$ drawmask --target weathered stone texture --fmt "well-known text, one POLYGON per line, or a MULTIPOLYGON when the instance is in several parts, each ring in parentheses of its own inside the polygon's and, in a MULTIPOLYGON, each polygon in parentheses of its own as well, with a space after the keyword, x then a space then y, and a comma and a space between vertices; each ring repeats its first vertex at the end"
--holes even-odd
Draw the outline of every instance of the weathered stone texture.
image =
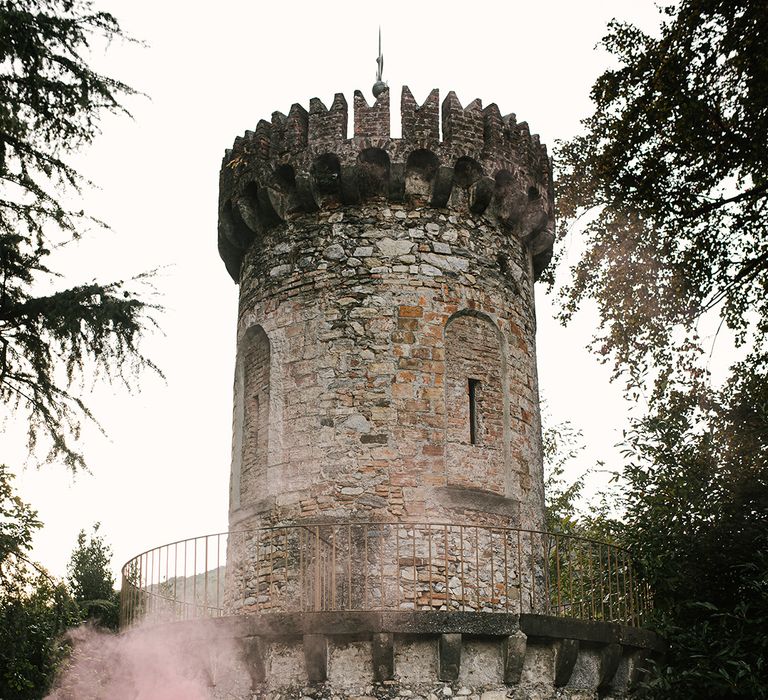
MULTIPOLYGON (((403 205, 371 205, 299 217, 269 232, 245 257, 241 286, 240 339, 241 358, 249 358, 252 328, 263 329, 272 346, 269 385, 281 388, 270 393, 268 436, 246 430, 243 451, 250 456, 268 448, 266 475, 244 468, 240 492, 257 494, 271 523, 309 516, 449 517, 453 520, 478 516, 472 497, 462 507, 439 493, 447 486, 466 486, 487 490, 520 505, 520 521, 508 524, 538 529, 542 519, 541 467, 534 344, 532 275, 524 246, 503 236, 481 219, 431 210, 415 211, 403 205), (468 384, 469 377, 480 380, 477 396, 478 445, 470 445, 468 384)), ((265 392, 245 391, 239 411, 258 416, 265 392)), ((232 512, 232 525, 241 526, 251 502, 232 512)))
MULTIPOLYGON (((183 646, 196 654, 195 663, 201 676, 211 678, 211 698, 280 696, 292 700, 303 698, 387 700, 394 697, 439 700, 456 697, 471 700, 556 700, 623 700, 629 696, 630 679, 626 669, 632 666, 637 655, 658 652, 661 641, 648 631, 642 641, 635 639, 633 644, 607 644, 608 637, 621 633, 620 628, 607 626, 602 642, 542 636, 515 645, 515 678, 508 677, 509 639, 524 640, 525 635, 520 628, 510 637, 493 633, 493 625, 488 626, 484 634, 439 633, 424 628, 417 634, 403 630, 371 633, 369 625, 362 618, 357 624, 279 616, 247 619, 254 624, 236 624, 239 618, 224 618, 211 625, 183 623, 176 630, 183 646), (570 658, 567 673, 558 659, 564 640, 575 654, 570 658), (604 676, 601 671, 607 649, 615 652, 616 661, 604 676), (380 672, 373 666, 377 657, 384 664, 380 672)), ((506 632, 513 632, 516 618, 510 617, 505 620, 513 626, 506 632)), ((566 631, 553 629, 556 635, 566 631)))
MULTIPOLYGON (((310 522, 355 521, 444 522, 540 530, 543 525, 543 488, 535 350, 534 280, 548 260, 553 234, 552 170, 544 149, 526 127, 475 100, 464 108, 451 92, 440 107, 436 90, 419 106, 405 87, 401 99, 402 139, 389 138, 389 91, 384 91, 370 107, 360 92, 354 95, 354 137, 347 139, 347 102, 337 93, 330 108, 314 98, 307 110, 298 105, 247 132, 227 154, 221 174, 219 250, 240 289, 230 519, 231 529, 310 522)), ((458 609, 532 608, 535 562, 527 579, 529 603, 523 604, 523 589, 497 592, 502 554, 458 591, 449 584, 465 575, 462 560, 444 553, 442 568, 425 564, 395 569, 397 537, 378 546, 389 567, 365 604, 458 609)), ((228 610, 290 609, 290 596, 302 598, 291 582, 274 588, 273 576, 303 545, 283 539, 230 541, 226 593, 228 610)), ((331 589, 351 602, 355 592, 350 584, 331 589)), ((461 534, 444 532, 452 548, 463 548, 461 534)))

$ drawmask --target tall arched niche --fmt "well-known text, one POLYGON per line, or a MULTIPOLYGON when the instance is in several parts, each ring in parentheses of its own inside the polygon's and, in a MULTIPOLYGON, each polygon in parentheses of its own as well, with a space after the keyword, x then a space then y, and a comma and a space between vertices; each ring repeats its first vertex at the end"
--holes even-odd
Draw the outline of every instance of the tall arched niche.
POLYGON ((270 374, 271 348, 269 339, 262 326, 254 325, 246 331, 239 344, 236 384, 236 420, 241 420, 242 424, 240 443, 234 446, 233 463, 233 495, 238 495, 231 505, 237 507, 246 507, 268 494, 268 485, 266 481, 268 448, 270 397, 270 374))
POLYGON ((502 496, 507 493, 508 469, 509 400, 507 395, 506 364, 501 333, 492 319, 487 315, 464 309, 451 316, 445 327, 446 480, 447 486, 460 486, 489 491, 502 496))

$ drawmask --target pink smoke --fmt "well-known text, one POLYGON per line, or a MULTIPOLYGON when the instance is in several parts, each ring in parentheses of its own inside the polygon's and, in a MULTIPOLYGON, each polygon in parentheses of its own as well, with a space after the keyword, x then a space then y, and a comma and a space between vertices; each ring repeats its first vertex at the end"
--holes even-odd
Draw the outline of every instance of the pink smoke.
POLYGON ((233 672, 223 660, 237 656, 233 641, 212 633, 212 628, 204 622, 198 624, 187 622, 134 629, 120 635, 104 632, 89 626, 81 626, 70 633, 73 651, 69 662, 56 681, 54 689, 46 700, 207 700, 213 696, 215 686, 230 683, 232 679, 221 677, 233 672))

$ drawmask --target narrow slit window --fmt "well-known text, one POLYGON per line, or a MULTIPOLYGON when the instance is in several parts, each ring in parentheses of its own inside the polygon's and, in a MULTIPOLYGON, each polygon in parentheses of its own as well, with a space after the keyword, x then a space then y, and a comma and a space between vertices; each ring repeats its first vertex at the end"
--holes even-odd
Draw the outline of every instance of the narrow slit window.
POLYGON ((477 391, 480 385, 480 380, 469 378, 468 383, 469 411, 470 444, 474 445, 478 444, 478 423, 477 400, 477 391))

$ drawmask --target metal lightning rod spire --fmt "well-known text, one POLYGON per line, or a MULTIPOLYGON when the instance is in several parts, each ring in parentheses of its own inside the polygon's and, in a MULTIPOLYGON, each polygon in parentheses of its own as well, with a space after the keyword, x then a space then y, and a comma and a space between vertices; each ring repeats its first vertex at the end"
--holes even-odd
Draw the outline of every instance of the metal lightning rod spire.
POLYGON ((384 60, 381 45, 381 28, 379 25, 378 38, 378 56, 376 60, 377 66, 376 82, 373 87, 372 90, 374 97, 378 98, 381 93, 388 88, 387 84, 382 80, 384 60))

